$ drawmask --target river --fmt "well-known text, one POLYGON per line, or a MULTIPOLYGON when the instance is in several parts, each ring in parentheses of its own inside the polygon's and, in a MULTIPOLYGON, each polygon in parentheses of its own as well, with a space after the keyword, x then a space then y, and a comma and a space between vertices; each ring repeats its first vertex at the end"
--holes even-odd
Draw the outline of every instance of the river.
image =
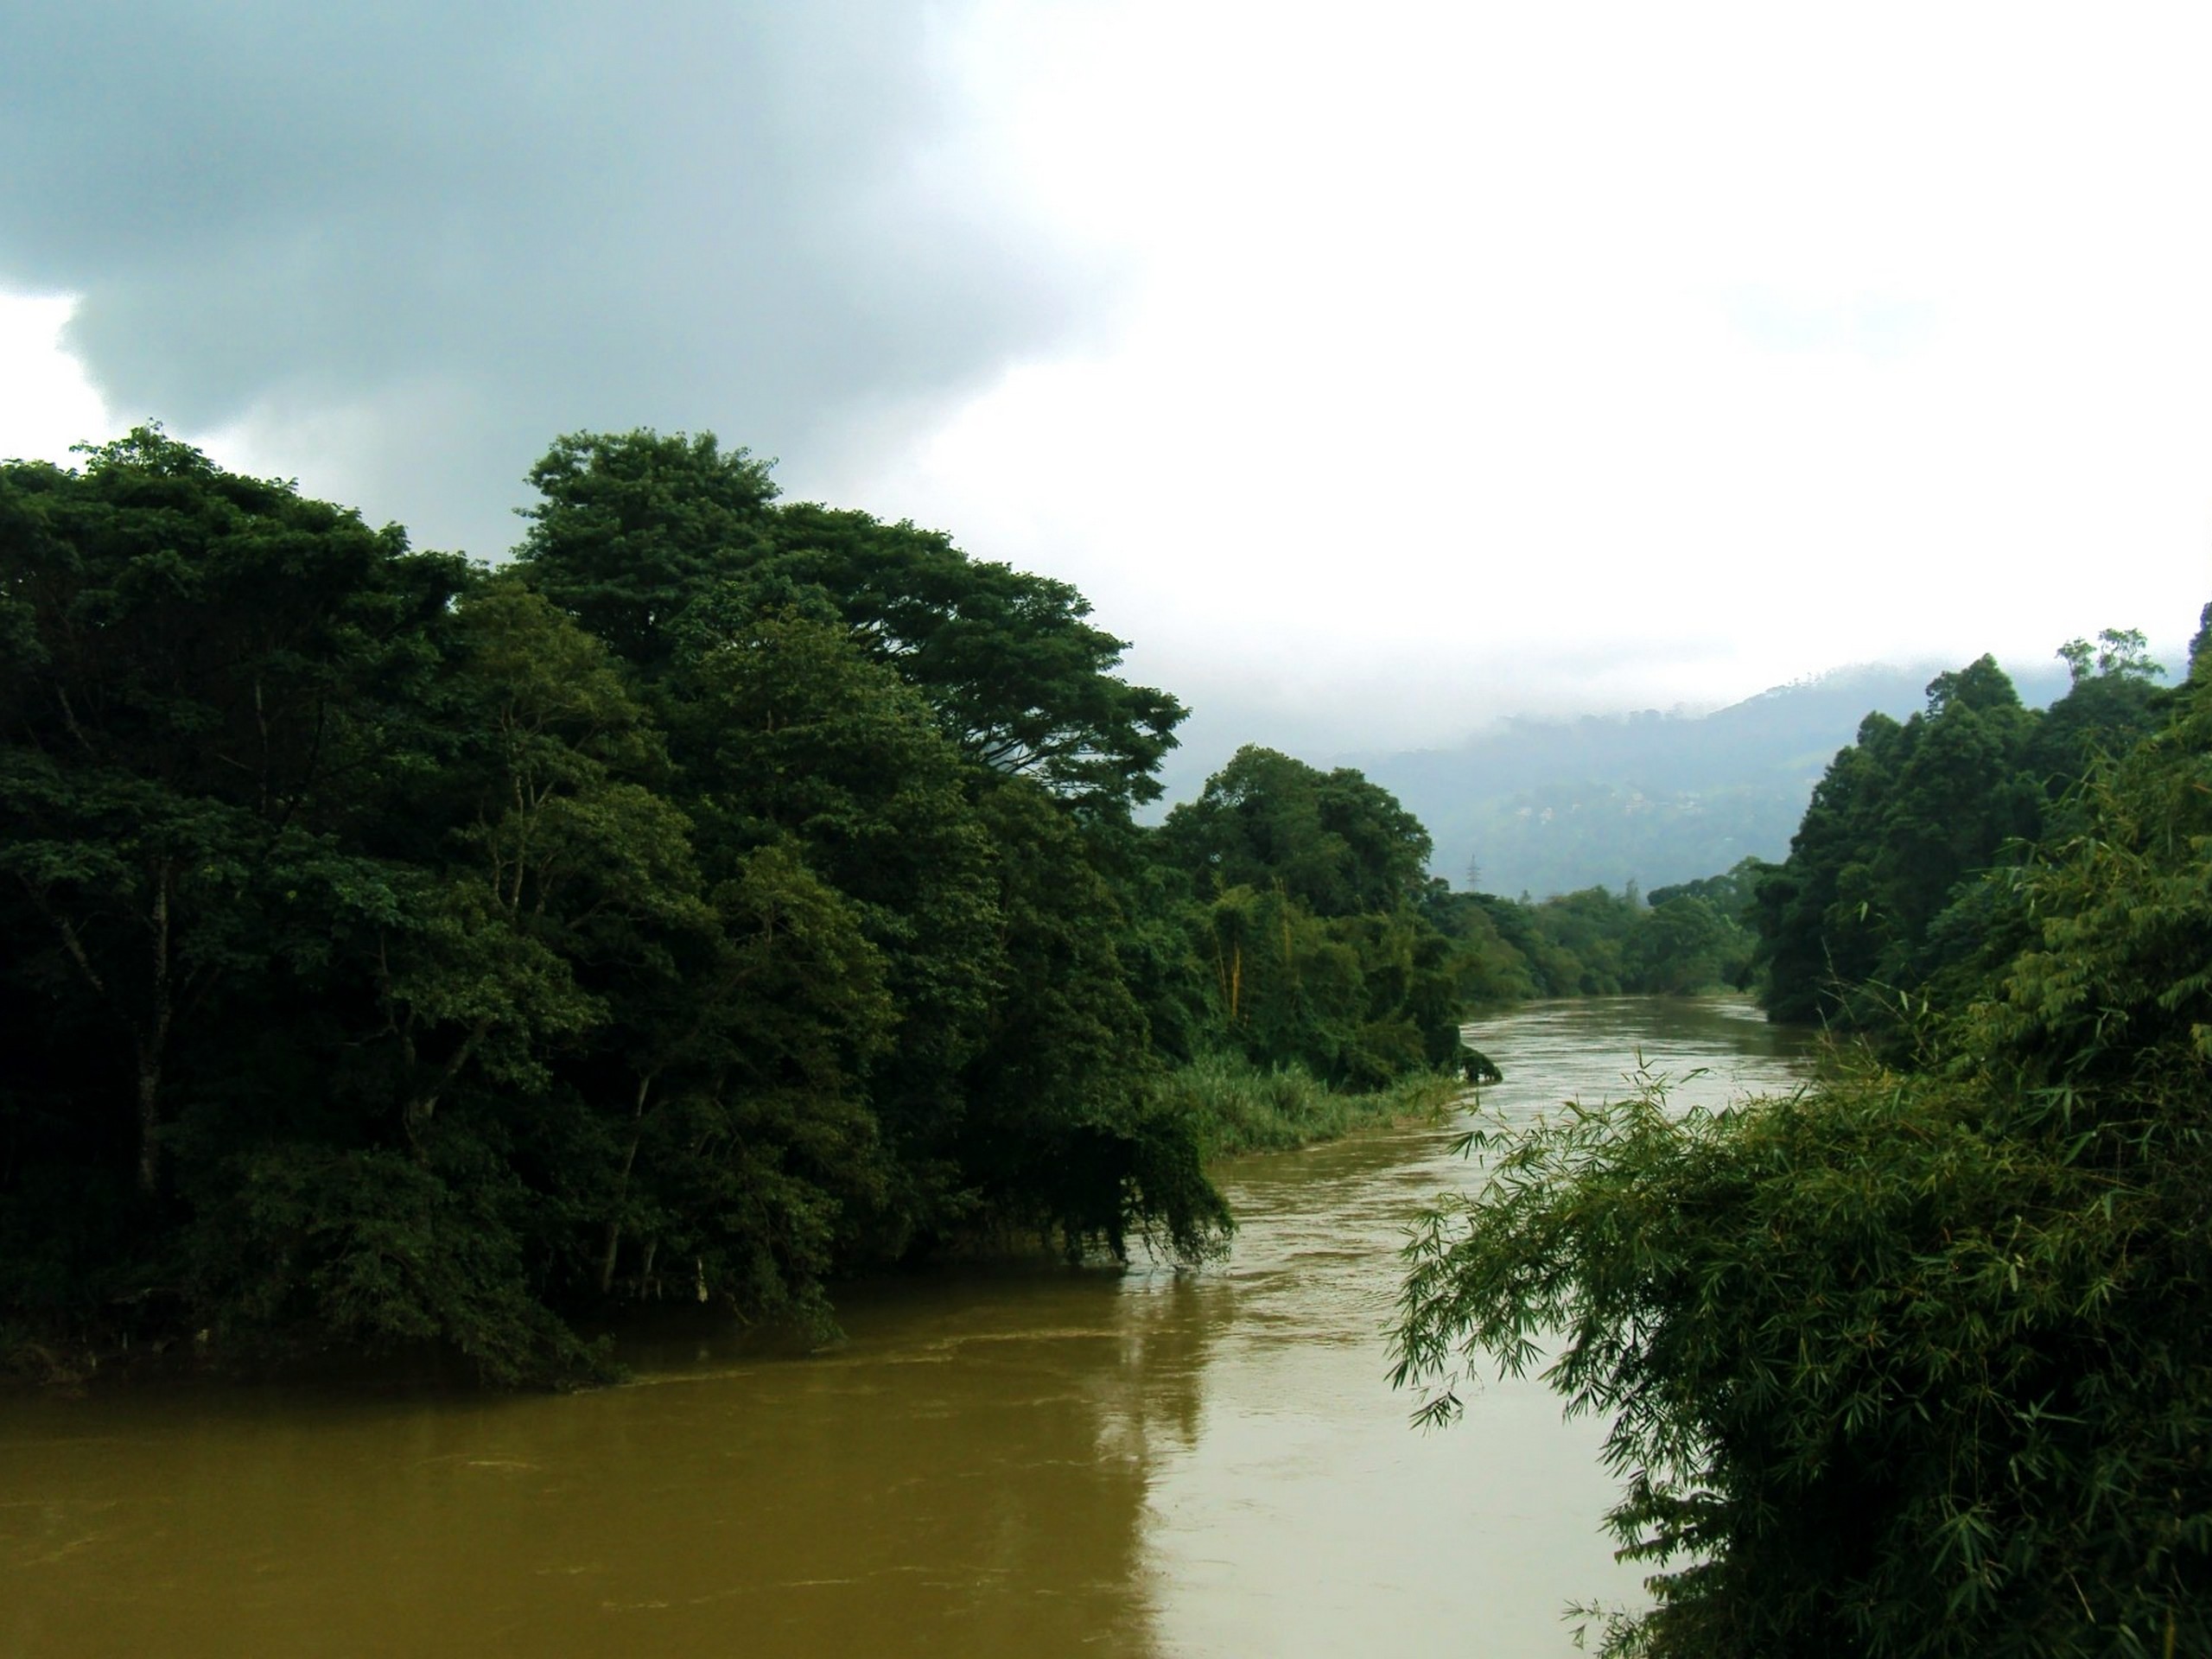
MULTIPOLYGON (((633 1385, 564 1397, 385 1396, 264 1389, 156 1389, 0 1403, 0 1652, 27 1655, 901 1655, 1306 1656, 1469 1651, 1503 1659, 1571 1653, 1564 1604, 1638 1599, 1637 1573, 1614 1563, 1599 1523, 1613 1487, 1594 1459, 1600 1425, 1561 1422, 1554 1397, 1533 1381, 1489 1383, 1452 1430, 1421 1434, 1387 1383, 1383 1338, 1405 1223, 1430 1196, 1468 1179, 1447 1127, 1421 1127, 1231 1165, 1224 1183, 1243 1225, 1229 1262, 1194 1274, 1164 1268, 966 1269, 849 1294, 839 1305, 848 1341, 817 1357, 767 1358, 692 1340, 638 1346, 633 1385)), ((1791 1087, 1802 1052, 1741 1002, 1618 999, 1531 1006, 1470 1028, 1507 1076, 1484 1099, 1511 1116, 1617 1093, 1637 1062, 1680 1078, 1684 1103, 1791 1087)))

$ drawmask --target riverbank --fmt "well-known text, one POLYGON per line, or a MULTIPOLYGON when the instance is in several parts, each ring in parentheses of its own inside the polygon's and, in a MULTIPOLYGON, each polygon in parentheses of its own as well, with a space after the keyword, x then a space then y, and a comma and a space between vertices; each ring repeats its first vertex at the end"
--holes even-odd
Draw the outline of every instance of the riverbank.
MULTIPOLYGON (((802 1359, 762 1350, 760 1334, 670 1318, 625 1337, 636 1386, 559 1395, 452 1388, 110 1387, 106 1361, 86 1401, 27 1395, 1 1402, 0 1650, 83 1659, 136 1649, 192 1659, 377 1643, 414 1651, 668 1656, 970 1653, 981 1659, 1077 1649, 1097 1659, 1441 1652, 1469 1637, 1496 1659, 1564 1659, 1566 1602, 1637 1602, 1641 1567, 1615 1562, 1599 1518, 1619 1496, 1601 1460, 1602 1423, 1561 1421, 1558 1401, 1534 1377, 1486 1382, 1455 1432, 1414 1433, 1378 1330, 1397 1290, 1405 1227, 1426 1203, 1469 1179, 1447 1129, 1349 1134, 1292 1157, 1225 1160, 1215 1178, 1241 1222, 1230 1257, 1194 1274, 1142 1256, 1124 1271, 1006 1262, 957 1262, 839 1287, 843 1343, 802 1359)), ((1617 1092, 1640 1065, 1675 1077, 1683 1105, 1794 1088, 1804 1067, 1749 1005, 1627 1000, 1530 1006, 1485 1019, 1469 1034, 1507 1075, 1483 1101, 1511 1121, 1617 1092)))
POLYGON ((1162 1087, 1179 1112, 1186 1113, 1196 1127, 1207 1161, 1256 1153, 1286 1151, 1339 1138, 1357 1130, 1438 1118, 1449 1112, 1468 1092, 1466 1083, 1447 1073, 1424 1072, 1397 1080, 1380 1090, 1357 1093, 1336 1092, 1296 1065, 1266 1071, 1235 1057, 1210 1054, 1172 1072, 1162 1087))
MULTIPOLYGON (((1369 1092, 1336 1092, 1297 1065, 1265 1070, 1236 1057, 1210 1054, 1169 1073, 1159 1088, 1174 1111, 1191 1115, 1206 1163, 1314 1146, 1366 1130, 1437 1121, 1452 1112, 1468 1094, 1461 1077, 1440 1072, 1421 1072, 1369 1092)), ((207 1380, 213 1377, 252 1380, 315 1370, 329 1363, 327 1353, 303 1355, 264 1343, 249 1354, 187 1340, 134 1346, 109 1331, 67 1336, 0 1325, 0 1393, 80 1394, 95 1386, 207 1380)), ((415 1357, 395 1364, 389 1354, 367 1363, 371 1369, 448 1380, 435 1359, 415 1357)), ((999 1253, 1009 1242, 1001 1236, 998 1249, 948 1253, 973 1258, 999 1253)))

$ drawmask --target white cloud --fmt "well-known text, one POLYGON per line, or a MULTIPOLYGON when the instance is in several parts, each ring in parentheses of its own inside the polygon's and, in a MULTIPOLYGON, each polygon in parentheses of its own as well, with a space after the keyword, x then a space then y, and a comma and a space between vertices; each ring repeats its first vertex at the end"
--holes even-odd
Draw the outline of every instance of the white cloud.
POLYGON ((1068 574, 1176 684, 1302 702, 1315 721, 1390 725, 1408 740, 1488 709, 1728 696, 1840 661, 1998 650, 2029 656, 2106 623, 2183 632, 2206 589, 2212 425, 2212 222, 2190 206, 2212 195, 2212 116, 2191 81, 2212 33, 2194 10, 2066 15, 2029 8, 1445 7, 1164 6, 1083 7, 1057 27, 1026 6, 994 12, 998 95, 1038 200, 1072 229, 1133 252, 1142 292, 1110 346, 1014 368, 874 481, 908 510, 958 528, 969 545, 1068 574))
POLYGON ((69 447, 77 442, 98 442, 113 435, 116 424, 80 363, 67 351, 62 337, 75 302, 70 296, 0 294, 0 458, 70 461, 69 447))
MULTIPOLYGON (((792 490, 945 526, 972 550, 1071 579, 1136 646, 1131 670, 1198 702, 1351 747, 1441 740, 1501 712, 1713 702, 1848 660, 2046 653, 2060 639, 2112 624, 2183 637, 2212 579, 2212 109, 2196 84, 2212 48, 2212 13, 2183 7, 1478 4, 1385 0, 1361 10, 1250 0, 989 0, 934 15, 932 83, 960 111, 881 191, 1014 207, 1024 235, 1096 272, 1083 315, 950 406, 884 386, 785 472, 792 490)), ((500 522, 514 480, 421 477, 425 423, 483 424, 483 386, 416 382, 264 400, 231 435, 256 469, 320 477, 340 448, 372 514, 401 511, 409 488, 500 522)), ((575 397, 543 426, 712 423, 696 385, 667 410, 575 397)), ((788 435, 724 423, 723 437, 776 454, 788 435)), ((738 308, 731 328, 779 327, 738 308)))

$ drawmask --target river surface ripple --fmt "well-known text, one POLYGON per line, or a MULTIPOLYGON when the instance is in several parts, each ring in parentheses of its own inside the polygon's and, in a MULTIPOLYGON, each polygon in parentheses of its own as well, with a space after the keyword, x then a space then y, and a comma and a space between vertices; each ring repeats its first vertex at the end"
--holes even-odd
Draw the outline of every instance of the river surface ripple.
MULTIPOLYGON (((1572 1651, 1559 1611, 1568 1600, 1637 1600, 1638 1574, 1613 1562, 1598 1522, 1614 1491, 1594 1459, 1601 1426, 1567 1422, 1539 1382, 1497 1381, 1472 1395, 1459 1427, 1424 1436, 1385 1381, 1387 1322, 1406 1224, 1429 1198, 1470 1179, 1440 1125, 1233 1164, 1224 1183, 1243 1224, 1230 1260, 1194 1274, 1159 1267, 967 1270, 853 1294, 840 1304, 849 1341, 820 1357, 767 1360, 692 1342, 639 1348, 635 1385, 569 1397, 373 1397, 264 1389, 166 1390, 0 1404, 0 1653, 30 1655, 958 1655, 1298 1656, 1471 1653, 1515 1659, 1572 1651)), ((1638 1062, 1680 1080, 1676 1099, 1711 1103, 1795 1086, 1802 1052, 1739 1001, 1617 999, 1530 1006, 1470 1028, 1507 1076, 1484 1099, 1512 1116, 1620 1093, 1638 1062)))

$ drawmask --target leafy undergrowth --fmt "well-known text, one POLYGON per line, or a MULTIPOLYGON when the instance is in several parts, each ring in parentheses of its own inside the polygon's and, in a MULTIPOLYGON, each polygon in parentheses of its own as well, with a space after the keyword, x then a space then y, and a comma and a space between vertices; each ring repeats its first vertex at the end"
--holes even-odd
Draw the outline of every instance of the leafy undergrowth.
POLYGON ((1187 1113, 1208 1160, 1256 1152, 1287 1150, 1340 1137, 1360 1129, 1405 1121, 1440 1118, 1465 1096, 1467 1086, 1458 1077, 1440 1072, 1420 1072, 1369 1093, 1337 1093, 1299 1065, 1264 1071, 1236 1056, 1204 1055, 1169 1074, 1162 1088, 1177 1113, 1187 1113))

